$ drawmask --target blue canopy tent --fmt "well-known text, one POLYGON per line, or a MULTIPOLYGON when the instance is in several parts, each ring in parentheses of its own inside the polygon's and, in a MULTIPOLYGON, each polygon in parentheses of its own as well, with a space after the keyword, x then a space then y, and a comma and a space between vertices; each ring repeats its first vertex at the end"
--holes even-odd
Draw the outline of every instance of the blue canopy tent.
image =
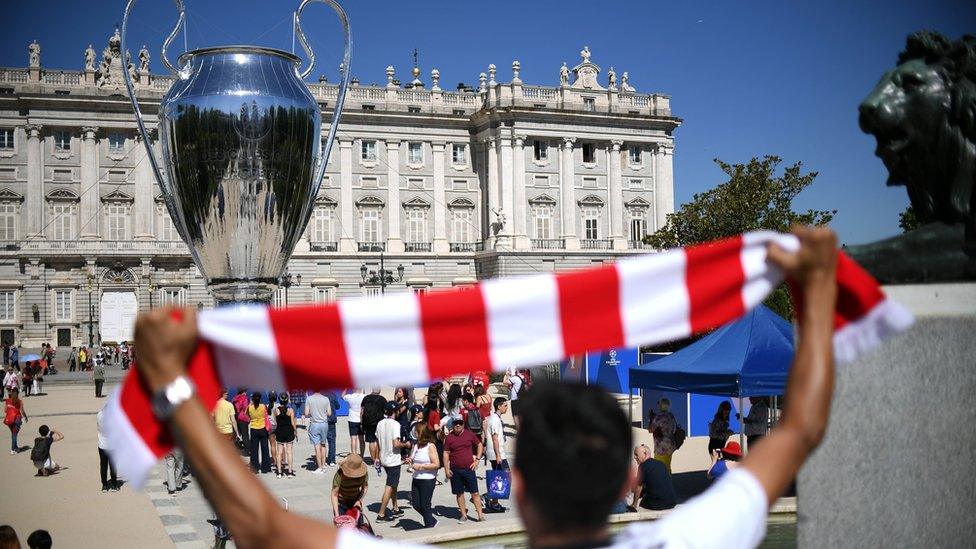
POLYGON ((793 326, 764 306, 760 305, 740 319, 724 326, 687 347, 652 362, 630 368, 629 383, 632 388, 736 397, 741 401, 742 397, 782 395, 794 353, 793 326))

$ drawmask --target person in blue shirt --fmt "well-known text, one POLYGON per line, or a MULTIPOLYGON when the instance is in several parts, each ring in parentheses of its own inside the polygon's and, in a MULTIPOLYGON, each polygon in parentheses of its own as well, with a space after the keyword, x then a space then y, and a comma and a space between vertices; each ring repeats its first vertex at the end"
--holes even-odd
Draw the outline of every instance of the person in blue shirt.
POLYGON ((714 450, 711 455, 712 460, 712 464, 706 474, 708 479, 714 481, 730 470, 738 466, 742 456, 741 447, 739 442, 731 441, 726 444, 724 448, 714 450))

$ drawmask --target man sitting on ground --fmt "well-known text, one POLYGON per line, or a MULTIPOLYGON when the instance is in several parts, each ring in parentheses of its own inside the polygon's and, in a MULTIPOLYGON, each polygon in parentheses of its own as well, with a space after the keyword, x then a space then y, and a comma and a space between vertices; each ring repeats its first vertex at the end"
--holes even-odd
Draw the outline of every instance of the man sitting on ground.
MULTIPOLYGON (((754 547, 764 538, 768 506, 779 498, 824 436, 830 411, 834 376, 832 337, 836 299, 836 236, 827 228, 796 228, 801 247, 796 254, 771 245, 768 256, 793 282, 806 306, 801 312, 798 343, 786 390, 782 420, 741 462, 708 490, 657 521, 630 525, 613 540, 606 521, 613 506, 628 492, 636 473, 630 465, 631 427, 616 400, 600 388, 569 384, 540 386, 526 393, 512 474, 513 492, 530 546, 697 547, 754 547)), ((405 547, 404 543, 380 541, 284 510, 258 478, 251 474, 213 427, 202 401, 194 396, 177 405, 167 420, 174 436, 194 465, 203 493, 229 527, 239 547, 405 547)), ((148 388, 157 394, 186 372, 186 365, 198 339, 195 311, 188 308, 179 322, 172 319, 172 308, 160 308, 141 315, 136 322, 136 341, 141 353, 137 363, 148 388)))
POLYGON ((652 452, 648 446, 641 444, 634 449, 634 459, 638 462, 637 479, 633 493, 633 507, 639 506, 645 509, 654 510, 663 510, 675 507, 677 500, 671 477, 665 465, 658 460, 652 458, 652 452))

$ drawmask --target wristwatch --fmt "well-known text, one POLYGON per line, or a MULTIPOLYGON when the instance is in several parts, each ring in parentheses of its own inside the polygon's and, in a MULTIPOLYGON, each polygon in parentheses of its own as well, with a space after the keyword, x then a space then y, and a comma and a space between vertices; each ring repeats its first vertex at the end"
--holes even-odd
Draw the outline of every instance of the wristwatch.
POLYGON ((188 377, 180 375, 162 389, 156 392, 152 397, 151 401, 153 412, 158 419, 162 421, 167 421, 172 415, 177 407, 184 402, 190 399, 196 392, 195 384, 188 377))

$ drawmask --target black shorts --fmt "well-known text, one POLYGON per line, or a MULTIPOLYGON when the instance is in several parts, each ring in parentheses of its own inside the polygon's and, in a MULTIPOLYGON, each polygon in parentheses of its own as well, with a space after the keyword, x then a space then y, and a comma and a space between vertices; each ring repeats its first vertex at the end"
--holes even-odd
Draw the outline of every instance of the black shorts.
POLYGON ((520 400, 512 400, 511 402, 510 400, 511 407, 511 411, 513 416, 519 416, 520 414, 520 400))
POLYGON ((459 495, 465 492, 476 494, 479 492, 475 471, 467 468, 456 469, 456 468, 451 469, 452 475, 450 481, 452 494, 459 495))
POLYGON ((389 467, 384 466, 383 468, 386 474, 386 481, 385 486, 393 488, 395 491, 398 487, 400 478, 401 466, 397 466, 389 467))
POLYGON ((348 427, 350 436, 358 436, 361 432, 361 424, 357 422, 349 422, 348 427))
POLYGON ((374 443, 378 442, 376 434, 376 425, 368 425, 363 424, 362 431, 364 435, 364 439, 366 443, 374 443))

